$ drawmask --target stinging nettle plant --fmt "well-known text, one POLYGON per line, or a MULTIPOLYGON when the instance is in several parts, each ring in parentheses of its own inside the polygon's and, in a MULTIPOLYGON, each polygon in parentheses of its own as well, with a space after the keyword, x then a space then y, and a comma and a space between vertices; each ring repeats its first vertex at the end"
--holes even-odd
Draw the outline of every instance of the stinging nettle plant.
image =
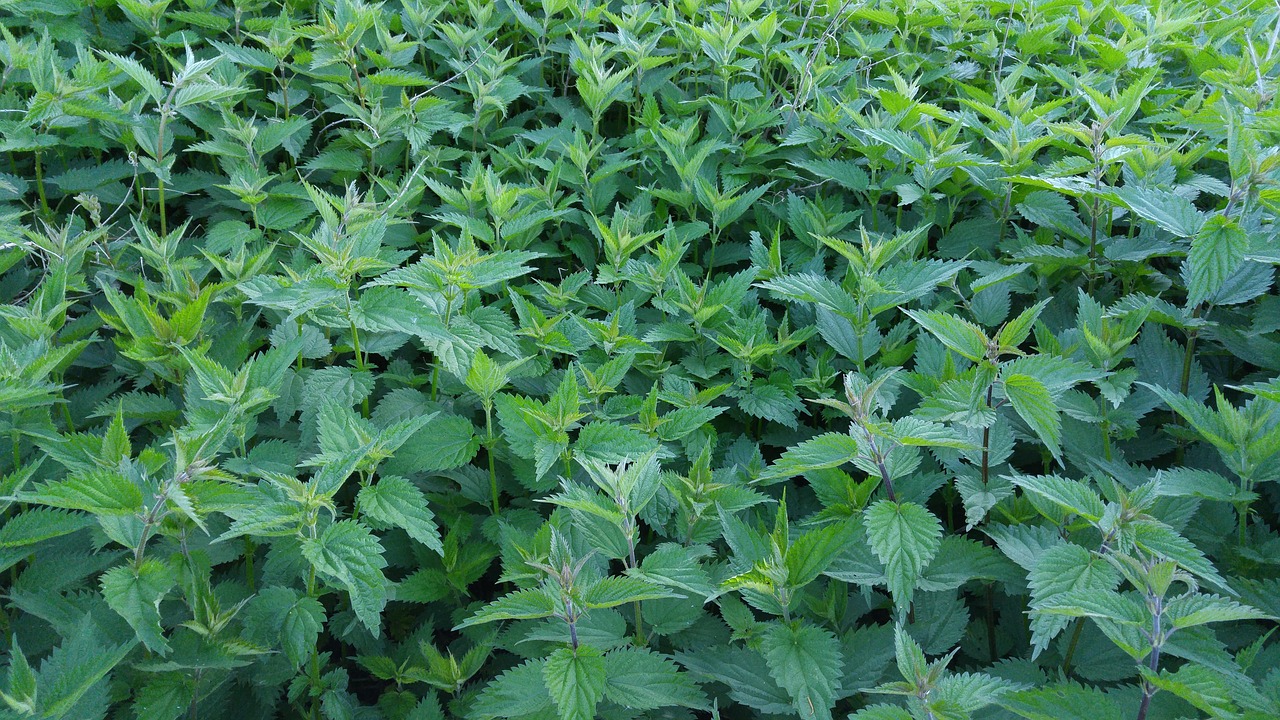
POLYGON ((1280 243, 1280 9, 1266 2, 1002 3, 709 1, 578 3, 561 0, 129 0, 79 3, 0 0, 0 718, 411 720, 985 720, 1259 720, 1280 717, 1280 512, 1280 309, 1275 285, 1280 243))

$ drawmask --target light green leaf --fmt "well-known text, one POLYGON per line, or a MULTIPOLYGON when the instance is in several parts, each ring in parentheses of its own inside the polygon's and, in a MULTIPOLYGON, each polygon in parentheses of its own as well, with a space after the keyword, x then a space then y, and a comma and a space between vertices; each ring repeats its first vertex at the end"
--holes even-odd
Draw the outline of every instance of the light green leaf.
POLYGON ((329 581, 346 589, 350 596, 352 610, 376 638, 380 633, 380 614, 386 604, 388 582, 382 572, 387 563, 382 556, 383 548, 367 527, 353 520, 342 520, 331 525, 317 538, 303 540, 302 553, 317 571, 329 581))
POLYGON ((869 543, 877 556, 885 566, 885 573, 890 591, 898 607, 907 607, 924 568, 928 565, 939 548, 942 532, 941 523, 926 508, 914 503, 897 503, 882 499, 866 511, 866 529, 869 543))
POLYGON ((987 355, 988 339, 980 327, 968 321, 941 311, 912 311, 906 310, 906 314, 949 348, 964 357, 974 362, 979 362, 987 355))
POLYGON ((1069 618, 1060 614, 1037 613, 1036 608, 1043 603, 1052 602, 1060 595, 1073 591, 1112 591, 1119 582, 1119 576, 1115 569, 1104 560, 1080 546, 1069 543, 1063 543, 1045 550, 1027 579, 1032 595, 1032 609, 1030 626, 1032 633, 1032 658, 1048 647, 1049 642, 1069 625, 1069 618))
POLYGON ((485 623, 504 620, 538 619, 552 616, 560 610, 557 600, 544 590, 531 588, 519 590, 508 594, 490 603, 470 618, 456 626, 454 630, 485 623))
POLYGON ((1032 376, 1014 373, 1003 378, 1003 384, 1006 395, 1018 414, 1044 443, 1054 457, 1060 457, 1061 419, 1052 397, 1043 383, 1032 376))
POLYGON ((1213 216, 1193 237, 1190 251, 1185 262, 1184 277, 1187 290, 1187 305, 1196 306, 1215 294, 1240 266, 1250 246, 1249 235, 1233 221, 1219 216, 1213 216))
POLYGON ((93 524, 93 518, 87 515, 49 508, 34 508, 7 518, 0 528, 0 549, 22 547, 75 532, 93 524))
POLYGON ((847 434, 835 433, 825 433, 786 450, 770 469, 765 477, 774 478, 793 477, 812 470, 838 467, 855 459, 859 454, 858 444, 855 439, 847 434))
POLYGON ((1183 595, 1170 601, 1165 608, 1165 616, 1173 628, 1183 628, 1212 623, 1246 620, 1268 619, 1268 615, 1259 610, 1226 598, 1210 594, 1183 595))
POLYGON ((1204 214, 1197 210, 1190 201, 1183 197, 1170 192, 1138 186, 1125 186, 1114 190, 1115 195, 1137 216, 1154 223, 1178 237, 1186 238, 1195 236, 1207 222, 1204 214))
POLYGON ((1102 518, 1105 512, 1105 507, 1100 497, 1081 480, 1071 480, 1053 476, 1037 476, 1015 475, 1008 478, 1017 486, 1039 498, 1044 499, 1064 510, 1096 523, 1102 518))
POLYGON ((118 472, 103 470, 92 470, 73 475, 63 480, 48 482, 34 486, 32 490, 19 496, 25 502, 72 510, 78 510, 100 515, 131 515, 143 510, 143 496, 140 488, 118 472))
POLYGON ((599 651, 590 646, 582 645, 575 649, 565 648, 558 649, 547 658, 542 673, 546 687, 560 712, 561 720, 593 720, 597 705, 604 696, 606 684, 606 664, 599 651))
POLYGON ((406 479, 396 476, 379 477, 376 483, 361 488, 357 498, 357 506, 366 517, 385 526, 400 527, 416 540, 442 556, 444 552, 439 531, 434 521, 435 515, 427 506, 427 499, 421 491, 406 479))
POLYGON ((609 576, 591 586, 583 595, 583 602, 587 608, 607 608, 638 601, 678 597, 669 591, 640 579, 627 576, 609 576))

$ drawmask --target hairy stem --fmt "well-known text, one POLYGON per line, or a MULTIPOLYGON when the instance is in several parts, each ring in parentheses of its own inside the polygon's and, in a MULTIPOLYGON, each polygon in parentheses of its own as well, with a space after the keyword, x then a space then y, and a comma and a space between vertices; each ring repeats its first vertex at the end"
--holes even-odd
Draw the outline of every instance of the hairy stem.
MULTIPOLYGON (((1152 650, 1149 657, 1148 668, 1152 673, 1157 673, 1159 664, 1161 649, 1163 642, 1161 616, 1163 609, 1162 598, 1156 597, 1153 604, 1152 636, 1152 650)), ((1142 683, 1142 698, 1136 720, 1145 720, 1148 712, 1150 701, 1157 689, 1152 683, 1145 679, 1142 683)))

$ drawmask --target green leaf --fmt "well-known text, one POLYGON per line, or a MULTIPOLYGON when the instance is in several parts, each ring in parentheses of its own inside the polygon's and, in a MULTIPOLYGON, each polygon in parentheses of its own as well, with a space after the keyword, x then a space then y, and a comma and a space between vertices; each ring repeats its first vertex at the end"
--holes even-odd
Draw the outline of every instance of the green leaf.
POLYGON ((1230 591, 1229 586, 1201 551, 1188 540, 1180 535, 1171 527, 1155 521, 1132 522, 1130 529, 1134 543, 1140 548, 1159 557, 1176 563, 1185 569, 1220 588, 1230 591))
POLYGON ((1002 353, 1014 352, 1028 337, 1041 313, 1048 304, 1049 300, 1042 300, 1024 310, 1020 314, 1000 328, 996 336, 996 341, 1002 353))
POLYGON ((1191 248, 1186 260, 1184 278, 1187 290, 1187 305, 1195 307, 1218 292, 1244 261, 1244 257, 1250 246, 1249 235, 1232 220, 1219 216, 1214 216, 1193 236, 1191 248))
POLYGON ((1015 475, 1008 478, 1017 486, 1039 498, 1044 499, 1064 510, 1094 523, 1100 521, 1105 512, 1105 507, 1100 497, 1082 481, 1065 479, 1055 476, 1035 476, 1015 475))
POLYGON ((1119 575, 1109 563, 1080 546, 1069 543, 1063 543, 1047 550, 1040 556, 1028 578, 1032 596, 1031 604, 1032 658, 1036 657, 1048 647, 1049 642, 1069 625, 1069 618, 1059 614, 1038 613, 1035 609, 1041 604, 1052 601, 1071 591, 1092 592, 1112 591, 1119 583, 1119 575))
POLYGON ((1181 238, 1195 237, 1206 223, 1205 215, 1197 210, 1190 200, 1170 192, 1136 186, 1125 186, 1114 190, 1115 195, 1136 215, 1155 224, 1181 238))
POLYGON ((93 524, 93 518, 87 515, 48 508, 34 508, 7 518, 0 528, 0 549, 22 547, 75 532, 93 524))
POLYGON ((506 595, 488 604, 474 615, 456 626, 454 630, 494 621, 509 620, 538 619, 552 616, 561 610, 556 599, 543 589, 521 589, 506 595))
POLYGON ((1053 229, 1077 239, 1088 239, 1089 230, 1080 219, 1078 214, 1065 197, 1055 192, 1041 190, 1029 193, 1023 201, 1017 205, 1019 213, 1035 224, 1053 229))
POLYGON ((847 434, 835 433, 825 433, 786 450, 768 471, 766 478, 794 477, 813 470, 838 467, 852 461, 860 454, 856 440, 847 434))
POLYGON ((637 578, 625 576, 609 576, 591 586, 583 595, 583 603, 588 609, 607 608, 638 601, 675 597, 679 597, 662 588, 637 578))
POLYGON ((537 720, 557 718, 551 697, 543 677, 544 660, 538 659, 528 661, 504 672, 485 686, 473 706, 473 711, 481 718, 499 717, 537 720))
POLYGON ((979 362, 987 356, 988 340, 981 328, 970 322, 941 311, 915 311, 905 310, 906 314, 939 340, 947 347, 962 356, 974 362, 979 362))
POLYGON ((871 506, 866 512, 866 524, 868 541, 876 555, 885 566, 885 573, 890 591, 898 607, 907 607, 923 571, 935 555, 940 545, 942 530, 941 523, 924 507, 911 502, 899 503, 883 500, 871 506))
POLYGON ((793 588, 798 589, 811 582, 829 566, 840 554, 844 547, 851 543, 856 537, 853 524, 849 522, 838 522, 829 526, 808 532, 796 539, 786 551, 786 563, 788 571, 787 584, 793 588))
POLYGON ((442 415, 433 419, 411 436, 384 465, 383 469, 386 473, 413 476, 426 472, 440 472, 460 467, 470 462, 479 451, 480 441, 470 420, 454 415, 442 415))
POLYGON ((765 658, 771 675, 790 695, 794 709, 805 720, 831 720, 836 694, 839 690, 843 661, 839 640, 826 629, 802 622, 796 624, 775 622, 769 625, 761 637, 761 651, 765 658))
POLYGON ((427 498, 420 490, 406 479, 396 476, 379 477, 376 483, 361 488, 357 498, 357 506, 365 517, 384 526, 394 526, 404 530, 415 540, 442 555, 444 551, 439 531, 434 521, 435 515, 427 506, 427 498))
POLYGON ((555 651, 547 658, 542 673, 546 687, 558 709, 562 720, 593 720, 597 704, 604 696, 606 684, 606 664, 599 651, 590 646, 582 645, 575 649, 562 648, 555 651))
POLYGON ((687 673, 681 673, 675 663, 666 657, 648 649, 631 647, 619 649, 604 655, 606 682, 604 697, 620 706, 637 710, 653 710, 664 707, 679 706, 706 710, 707 704, 706 698, 687 673))
POLYGON ((591 422, 580 429, 574 447, 575 456, 604 463, 621 463, 644 455, 655 449, 656 443, 640 430, 608 422, 591 422))
POLYGON ((940 714, 954 712, 954 708, 958 708, 968 715, 997 702, 1001 696, 1018 687, 1006 680, 982 673, 953 673, 939 679, 930 694, 929 705, 939 710, 940 714))
POLYGON ((125 618, 148 649, 161 655, 166 655, 170 648, 164 637, 160 622, 159 604, 169 590, 175 585, 176 580, 169 566, 156 560, 148 559, 136 568, 125 566, 117 567, 103 574, 100 581, 103 593, 107 603, 115 612, 125 618))
POLYGON ((1122 713, 1120 707, 1102 691, 1072 683, 1058 683, 1037 688, 1010 693, 1003 696, 999 702, 1001 706, 1018 716, 1030 720, 1125 720, 1129 717, 1122 713))
POLYGON ((1256 609, 1229 599, 1209 594, 1182 595, 1170 601, 1165 608, 1165 616, 1173 628, 1183 628, 1212 623, 1246 620, 1269 619, 1268 615, 1256 609))
POLYGON ((103 470, 92 470, 75 474, 64 480, 48 482, 34 486, 30 492, 19 495, 23 501, 52 507, 88 512, 99 515, 130 515, 143 511, 143 493, 135 484, 118 472, 103 470))
POLYGON ((345 589, 349 594, 352 608, 360 620, 376 638, 380 633, 380 614, 387 602, 387 588, 389 583, 381 571, 387 562, 382 558, 383 548, 367 527, 353 520, 342 520, 331 525, 317 538, 303 540, 301 553, 325 579, 345 589))
POLYGON ((133 79, 155 103, 162 103, 166 94, 159 80, 150 72, 144 68, 140 62, 131 58, 125 57, 108 52, 100 51, 101 55, 107 59, 110 63, 133 79))
POLYGON ((639 578, 651 583, 681 590, 710 600, 719 594, 719 589, 711 580, 709 573, 699 563, 700 558, 711 554, 711 549, 704 545, 698 546, 684 546, 674 543, 663 543, 648 553, 640 563, 640 567, 628 571, 628 575, 639 578))
POLYGON ((86 617, 41 664, 37 677, 38 697, 38 715, 43 718, 59 719, 68 715, 89 692, 99 685, 136 645, 136 640, 120 645, 103 645, 90 619, 86 617))
POLYGON ((1027 375, 1014 373, 1003 377, 1003 385, 1006 395, 1018 414, 1046 446, 1054 457, 1061 456, 1061 419, 1052 397, 1043 383, 1034 377, 1027 375))
POLYGON ((0 699, 19 715, 27 715, 35 713, 38 688, 36 676, 18 643, 16 635, 11 641, 9 653, 10 659, 7 681, 8 692, 0 691, 0 699))
POLYGON ((247 609, 246 626, 259 628, 262 635, 268 638, 277 638, 289 661, 295 669, 308 658, 315 647, 325 619, 325 609, 318 599, 302 595, 289 588, 276 586, 262 589, 253 599, 247 609))
POLYGON ((1239 717, 1231 688, 1223 675, 1208 668, 1190 663, 1181 667, 1175 672, 1163 670, 1157 674, 1143 667, 1143 676, 1156 688, 1169 692, 1186 701, 1211 717, 1239 717))

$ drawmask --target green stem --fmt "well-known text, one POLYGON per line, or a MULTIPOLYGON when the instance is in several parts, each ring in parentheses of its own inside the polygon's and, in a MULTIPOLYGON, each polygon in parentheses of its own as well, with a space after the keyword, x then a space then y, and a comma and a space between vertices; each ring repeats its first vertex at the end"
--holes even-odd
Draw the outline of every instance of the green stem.
POLYGON ((245 548, 244 553, 246 567, 245 571, 248 588, 250 593, 256 592, 255 587, 254 556, 256 549, 255 545, 250 537, 245 536, 244 541, 245 548))
POLYGON ((491 416, 491 409, 486 404, 486 452, 489 475, 492 505, 492 512, 496 517, 499 513, 499 489, 497 483, 493 448, 494 440, 492 429, 491 416))
POLYGON ((48 204, 46 192, 43 177, 42 152, 36 152, 34 158, 34 171, 38 195, 40 202, 42 215, 46 217, 50 216, 50 208, 48 204))
POLYGON ((635 620, 635 630, 634 641, 637 647, 645 647, 646 641, 643 630, 643 622, 642 617, 641 602, 637 600, 633 604, 635 620))
MULTIPOLYGON (((989 476, 990 436, 990 425, 983 428, 983 439, 981 469, 981 476, 984 486, 987 484, 989 476)), ((987 407, 990 408, 992 404, 994 384, 988 386, 985 402, 987 407)))
POLYGON ((1064 659, 1062 670, 1064 677, 1070 675, 1072 668, 1073 659, 1081 636, 1084 625, 1083 618, 1076 618, 1075 624, 1064 659))
POLYGON ((166 208, 165 201, 165 181, 157 179, 157 183, 160 226, 160 232, 162 236, 167 234, 166 208))

